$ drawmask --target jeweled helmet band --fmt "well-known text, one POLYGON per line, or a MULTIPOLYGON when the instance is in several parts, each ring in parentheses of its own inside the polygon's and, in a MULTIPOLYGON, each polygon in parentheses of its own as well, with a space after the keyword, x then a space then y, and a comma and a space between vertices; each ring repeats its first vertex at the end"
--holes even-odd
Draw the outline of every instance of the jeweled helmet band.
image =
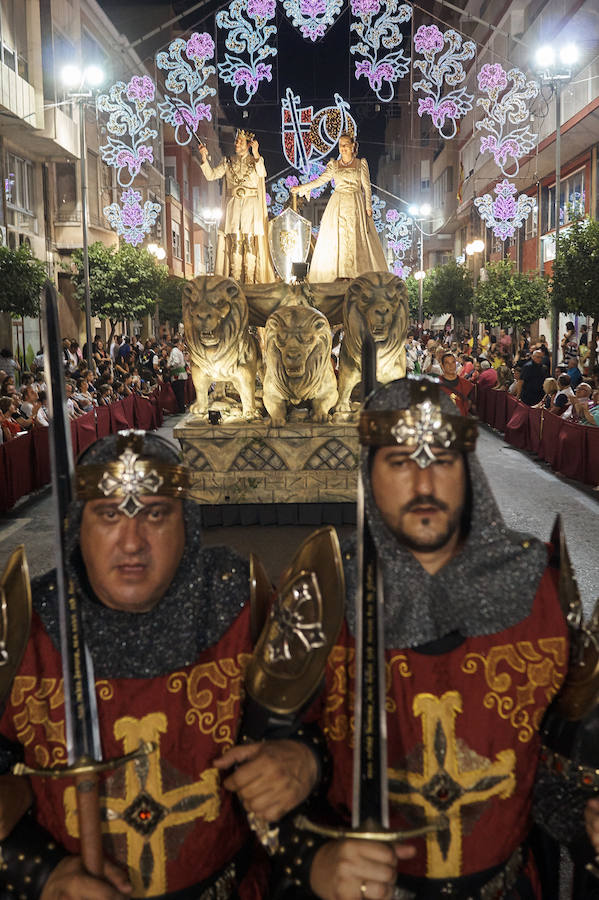
POLYGON ((168 463, 144 452, 144 431, 121 431, 116 446, 117 459, 105 462, 76 466, 76 495, 78 500, 109 499, 119 499, 118 509, 132 519, 145 507, 139 498, 143 496, 168 496, 182 498, 186 496, 189 480, 187 466, 168 463))
POLYGON ((410 456, 422 469, 435 461, 434 448, 461 452, 474 451, 477 435, 477 423, 469 417, 442 412, 439 400, 439 388, 436 383, 415 380, 411 387, 411 402, 408 408, 396 410, 384 410, 366 409, 361 413, 359 425, 359 438, 362 445, 375 447, 390 446, 414 447, 414 452, 410 456))

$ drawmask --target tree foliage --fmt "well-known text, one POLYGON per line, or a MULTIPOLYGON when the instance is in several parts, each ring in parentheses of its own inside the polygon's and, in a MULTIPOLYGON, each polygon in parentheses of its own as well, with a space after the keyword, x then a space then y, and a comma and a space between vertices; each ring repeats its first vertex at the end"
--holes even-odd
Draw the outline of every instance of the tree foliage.
POLYGON ((479 319, 490 325, 498 325, 515 328, 519 330, 547 314, 549 309, 548 285, 546 279, 540 276, 519 272, 511 259, 503 259, 487 265, 486 270, 487 275, 486 280, 479 283, 476 290, 475 307, 479 319))
POLYGON ((182 294, 183 288, 186 283, 186 279, 179 277, 165 274, 159 293, 158 298, 159 304, 158 308, 159 314, 159 320, 162 325, 169 322, 171 326, 175 326, 182 321, 182 294))
POLYGON ((39 315, 41 290, 48 276, 44 263, 34 257, 28 244, 23 244, 16 251, 4 246, 0 247, 0 312, 8 313, 15 317, 35 317, 39 315))
MULTIPOLYGON (((593 338, 590 351, 594 353, 599 325, 599 221, 574 215, 567 231, 560 232, 556 258, 553 264, 553 273, 551 282, 552 296, 557 308, 562 311, 577 313, 593 318, 593 338)), ((591 357, 591 366, 596 362, 591 357)))
MULTIPOLYGON (((159 264, 154 256, 143 248, 137 248, 125 243, 118 249, 96 242, 89 247, 90 297, 92 315, 109 320, 111 325, 111 336, 118 322, 124 319, 137 318, 151 311, 158 297, 164 278, 165 267, 159 264)), ((73 260, 78 269, 71 277, 76 286, 75 294, 83 309, 85 300, 82 250, 76 250, 73 254, 73 260)))
POLYGON ((428 289, 430 308, 432 315, 438 316, 450 313, 457 321, 465 321, 472 311, 474 293, 471 275, 467 268, 452 260, 444 265, 433 268, 425 280, 428 284, 428 289))

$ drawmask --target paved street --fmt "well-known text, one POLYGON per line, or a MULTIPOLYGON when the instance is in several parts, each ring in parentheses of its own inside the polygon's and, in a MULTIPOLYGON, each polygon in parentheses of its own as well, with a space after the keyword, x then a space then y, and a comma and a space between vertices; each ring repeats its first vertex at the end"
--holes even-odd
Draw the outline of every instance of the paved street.
MULTIPOLYGON (((559 512, 563 518, 571 556, 587 614, 599 593, 599 493, 556 476, 544 465, 505 444, 499 436, 483 427, 479 442, 479 454, 507 522, 511 527, 530 532, 544 540, 549 538, 555 516, 559 512)), ((45 490, 35 499, 23 502, 8 515, 0 516, 0 566, 4 565, 6 558, 17 543, 25 544, 32 574, 37 575, 52 566, 53 525, 49 491, 45 490)), ((257 552, 267 567, 271 577, 276 578, 290 559, 296 546, 312 530, 312 526, 240 527, 206 529, 205 540, 209 544, 223 543, 232 546, 246 556, 251 551, 257 552)), ((171 416, 161 433, 172 440, 172 428, 177 419, 171 416)))

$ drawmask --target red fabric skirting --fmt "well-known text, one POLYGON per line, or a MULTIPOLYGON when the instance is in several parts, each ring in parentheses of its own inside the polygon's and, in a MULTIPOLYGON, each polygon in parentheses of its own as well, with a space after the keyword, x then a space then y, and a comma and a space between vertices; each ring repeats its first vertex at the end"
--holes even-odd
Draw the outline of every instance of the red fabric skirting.
MULTIPOLYGON (((175 399, 170 385, 165 385, 148 398, 132 396, 107 407, 99 407, 70 423, 73 452, 75 458, 92 444, 96 439, 122 429, 138 428, 144 430, 152 430, 161 426, 163 420, 162 411, 164 404, 169 412, 175 410, 175 399), (166 388, 166 404, 162 402, 166 388)), ((0 513, 7 511, 22 497, 50 482, 49 428, 35 427, 32 432, 0 445, 0 513)))
POLYGON ((478 387, 478 406, 479 418, 503 433, 506 441, 516 448, 534 452, 549 463, 554 470, 572 479, 595 485, 599 484, 599 427, 575 424, 545 410, 529 407, 507 393, 478 387))

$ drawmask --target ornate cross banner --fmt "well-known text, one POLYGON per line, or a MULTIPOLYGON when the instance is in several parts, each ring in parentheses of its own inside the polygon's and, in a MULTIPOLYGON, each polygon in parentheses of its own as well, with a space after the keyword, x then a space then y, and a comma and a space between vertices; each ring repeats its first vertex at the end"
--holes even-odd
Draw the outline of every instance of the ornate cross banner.
POLYGON ((436 25, 423 25, 418 28, 414 38, 415 50, 425 56, 423 60, 415 59, 412 66, 423 75, 421 80, 413 84, 413 91, 421 91, 429 96, 420 98, 418 104, 418 116, 429 115, 440 135, 446 139, 456 137, 458 120, 472 109, 473 94, 469 94, 465 87, 457 88, 465 79, 466 74, 461 63, 474 57, 476 50, 475 44, 471 41, 462 42, 462 37, 455 31, 451 29, 442 34, 436 25), (442 91, 444 83, 455 89, 443 95, 442 91))
POLYGON ((401 25, 412 20, 412 7, 407 4, 398 5, 398 0, 350 0, 353 17, 359 20, 351 23, 350 30, 355 31, 358 37, 358 42, 350 47, 350 52, 363 58, 355 62, 355 78, 366 77, 372 90, 381 102, 391 102, 395 93, 394 83, 404 77, 409 70, 411 60, 400 47, 403 39, 401 25))
POLYGON ((232 0, 228 8, 217 13, 216 22, 219 28, 228 31, 224 47, 231 53, 225 52, 225 61, 218 64, 219 78, 234 87, 234 102, 240 106, 246 106, 256 93, 262 80, 272 81, 272 65, 264 62, 266 58, 276 56, 278 50, 268 44, 269 39, 277 32, 276 26, 268 23, 276 15, 276 0, 232 0))
POLYGON ((165 81, 165 88, 172 93, 165 95, 165 101, 157 105, 161 119, 175 128, 175 141, 180 145, 185 145, 190 142, 202 119, 210 121, 212 117, 210 105, 202 102, 205 98, 216 94, 216 89, 207 85, 208 78, 217 72, 213 65, 206 65, 206 61, 214 56, 215 46, 212 37, 207 33, 194 32, 187 41, 179 37, 171 43, 167 52, 157 53, 156 60, 158 68, 169 71, 165 81), (182 97, 183 93, 187 95, 186 103, 182 97))
POLYGON ((346 132, 353 136, 357 135, 357 125, 350 111, 350 104, 338 94, 334 95, 334 106, 325 107, 314 114, 312 106, 302 107, 300 96, 295 94, 291 88, 287 88, 286 95, 281 101, 282 133, 283 154, 292 167, 306 174, 310 171, 310 164, 320 160, 333 151, 342 133, 346 132))

